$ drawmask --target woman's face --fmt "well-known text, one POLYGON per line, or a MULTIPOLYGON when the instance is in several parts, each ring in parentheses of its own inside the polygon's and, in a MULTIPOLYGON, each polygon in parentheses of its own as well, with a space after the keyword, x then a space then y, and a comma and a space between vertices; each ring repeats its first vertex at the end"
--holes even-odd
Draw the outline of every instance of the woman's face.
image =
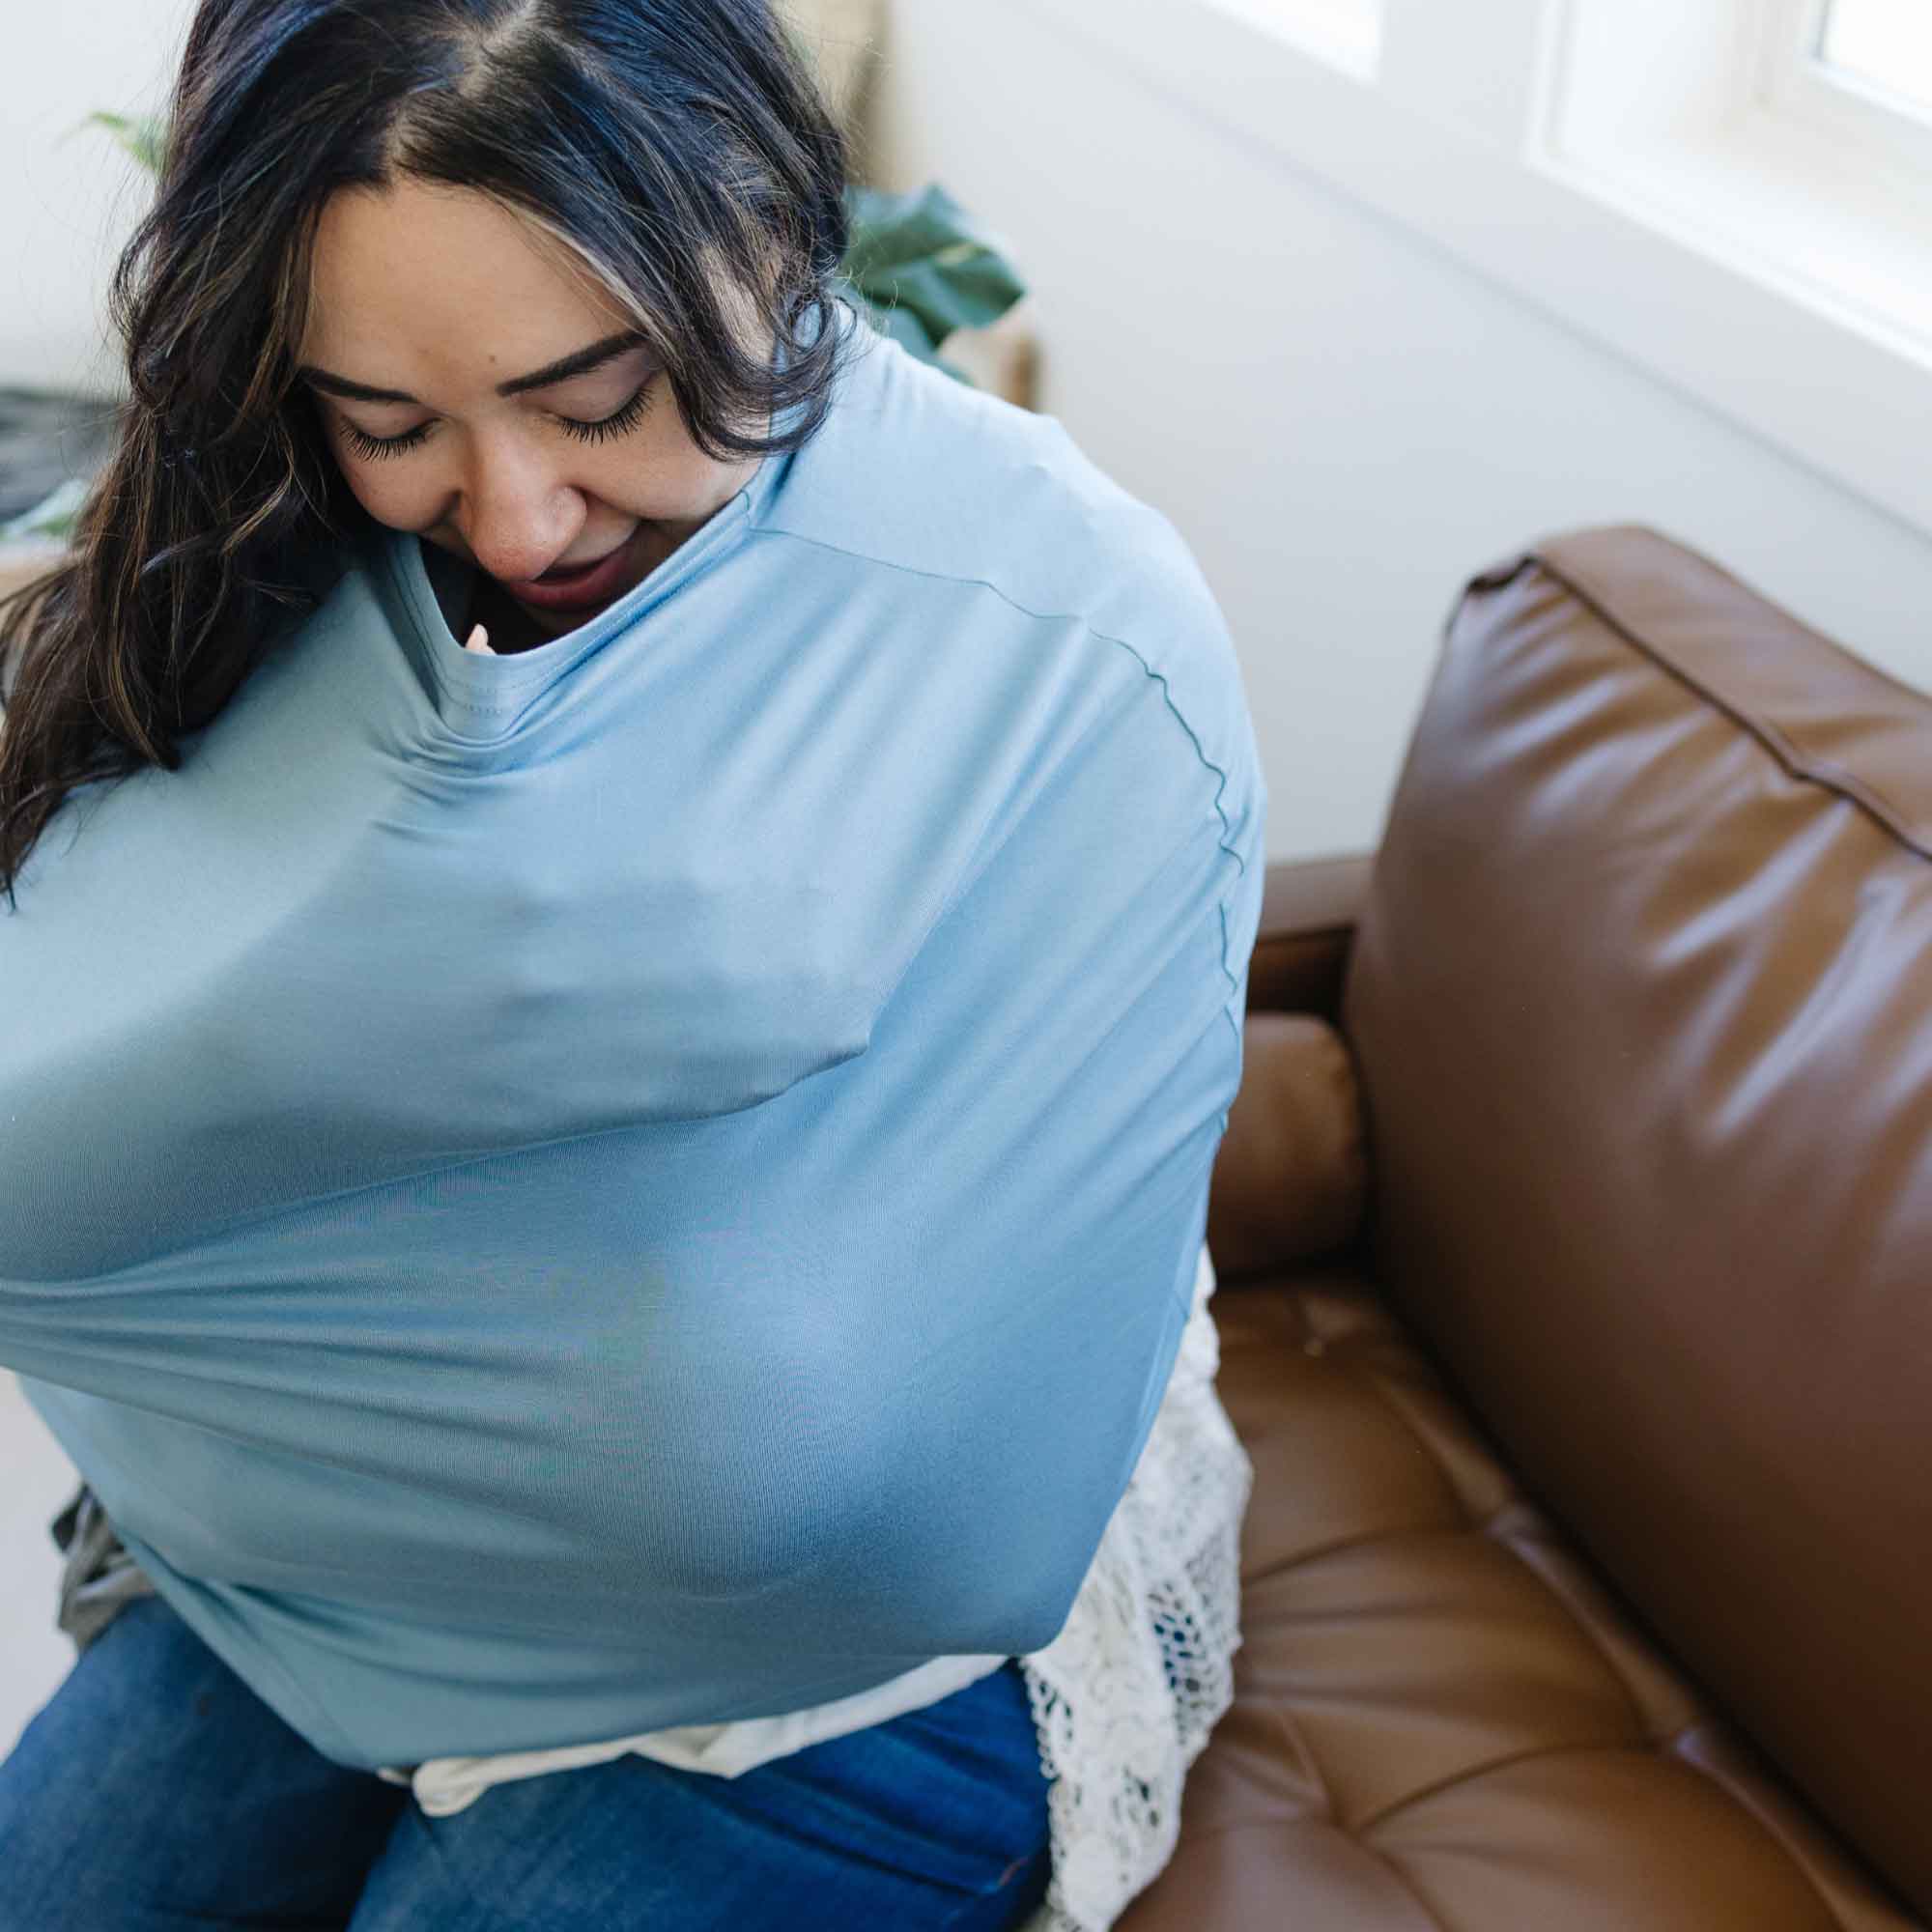
POLYGON ((756 469, 756 459, 719 465, 693 443, 648 346, 611 344, 634 327, 602 286, 541 235, 479 193, 405 180, 391 191, 341 190, 325 207, 315 245, 311 318, 298 355, 331 450, 356 498, 379 523, 412 533, 478 565, 546 635, 568 632, 630 588, 736 495, 756 469), (623 556, 582 608, 553 609, 519 593, 549 570, 599 560, 621 548, 623 556), (521 383, 595 347, 613 349, 593 366, 525 388, 521 383), (396 392, 392 400, 353 393, 357 388, 396 392))

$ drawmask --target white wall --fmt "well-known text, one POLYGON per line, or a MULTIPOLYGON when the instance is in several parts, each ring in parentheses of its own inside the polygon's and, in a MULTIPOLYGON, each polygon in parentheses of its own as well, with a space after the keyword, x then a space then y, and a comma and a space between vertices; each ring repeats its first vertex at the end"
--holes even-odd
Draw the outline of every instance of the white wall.
POLYGON ((893 188, 935 178, 1002 233, 1034 289, 1042 337, 1041 402, 1111 475, 1171 516, 1194 548, 1236 634, 1270 789, 1271 858, 1369 847, 1377 838, 1450 604, 1468 576, 1542 532, 1607 521, 1646 521, 1701 550, 1849 647, 1921 689, 1932 687, 1932 542, 1472 272, 1416 232, 1377 214, 1214 117, 1031 0, 893 0, 875 88, 871 175, 893 188))
POLYGON ((17 2, 7 9, 0 106, 0 384, 117 394, 125 385, 102 304, 112 262, 149 203, 149 181, 103 128, 70 131, 92 111, 151 112, 163 104, 192 9, 183 0, 71 0, 57 6, 17 2))

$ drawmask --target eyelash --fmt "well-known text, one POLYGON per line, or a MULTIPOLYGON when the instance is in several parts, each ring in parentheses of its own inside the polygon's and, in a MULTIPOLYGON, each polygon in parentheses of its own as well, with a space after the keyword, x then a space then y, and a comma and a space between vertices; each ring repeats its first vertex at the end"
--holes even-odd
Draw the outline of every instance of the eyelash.
MULTIPOLYGON (((567 434, 582 441, 597 443, 630 432, 640 420, 646 409, 654 378, 648 378, 631 399, 611 416, 591 422, 560 416, 554 418, 567 434)), ((371 459, 401 455, 417 446, 426 439, 432 424, 421 425, 398 438, 375 439, 345 421, 340 426, 344 437, 357 454, 371 459)))

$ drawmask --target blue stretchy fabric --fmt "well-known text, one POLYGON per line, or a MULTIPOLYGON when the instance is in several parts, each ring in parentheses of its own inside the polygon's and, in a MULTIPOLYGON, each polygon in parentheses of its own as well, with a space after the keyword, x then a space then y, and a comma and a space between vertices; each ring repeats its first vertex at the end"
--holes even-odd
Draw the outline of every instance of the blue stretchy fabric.
POLYGON ((1239 1080, 1248 961, 1260 915, 1265 794, 1235 651, 1213 598, 1172 524, 1105 478, 1058 424, 956 383, 844 312, 833 410, 802 450, 778 457, 642 582, 578 630, 503 659, 463 651, 432 581, 461 561, 371 524, 315 611, 290 622, 182 763, 71 794, 0 916, 0 1352, 162 1597, 290 1726, 345 1768, 548 1747, 801 1709, 867 1690, 939 1655, 1033 1652, 1059 1633, 1155 1417, 1189 1310, 1212 1163, 1239 1080))

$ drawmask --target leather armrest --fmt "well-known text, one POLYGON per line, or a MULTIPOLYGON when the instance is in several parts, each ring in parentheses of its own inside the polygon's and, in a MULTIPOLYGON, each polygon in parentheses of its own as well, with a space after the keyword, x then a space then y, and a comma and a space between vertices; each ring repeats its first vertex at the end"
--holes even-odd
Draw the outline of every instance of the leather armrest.
POLYGON ((1375 857, 1372 852, 1273 863, 1267 867, 1259 929, 1250 966, 1247 1011, 1310 1012, 1333 1023, 1339 1019, 1341 994, 1355 924, 1366 895, 1375 857))
POLYGON ((1243 1074, 1210 1180, 1208 1236, 1218 1284, 1251 1276, 1271 1276, 1351 1245, 1363 1231, 1368 1186, 1368 1161, 1363 1108, 1351 1055, 1341 1034, 1329 1022, 1306 1013, 1251 1012, 1244 1025, 1243 1074))

